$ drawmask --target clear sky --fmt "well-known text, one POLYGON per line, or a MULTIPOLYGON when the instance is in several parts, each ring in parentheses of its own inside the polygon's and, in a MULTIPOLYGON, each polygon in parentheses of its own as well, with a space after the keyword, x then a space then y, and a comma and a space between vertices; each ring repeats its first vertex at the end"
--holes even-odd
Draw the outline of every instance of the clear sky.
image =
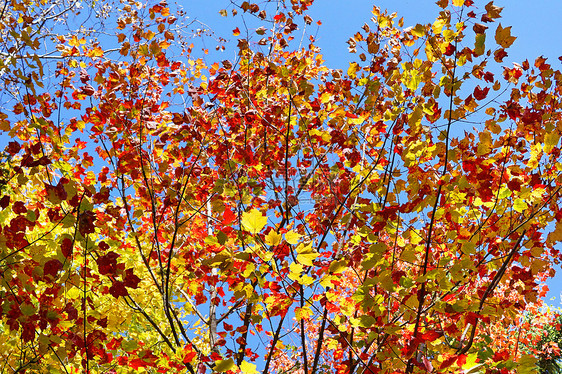
MULTIPOLYGON (((391 12, 397 12, 399 18, 404 16, 404 27, 412 26, 418 23, 432 22, 440 10, 433 0, 317 0, 309 11, 314 20, 323 22, 316 34, 317 40, 316 45, 321 48, 328 67, 345 69, 351 57, 347 51, 346 41, 359 30, 364 23, 369 23, 372 7, 376 5, 391 12)), ((510 66, 512 62, 521 62, 527 58, 532 65, 535 58, 539 56, 547 57, 554 69, 562 69, 562 64, 557 58, 562 55, 562 1, 558 0, 496 0, 493 5, 504 7, 500 21, 503 27, 512 26, 511 34, 518 38, 508 51, 504 64, 510 66)), ((194 1, 185 6, 187 14, 203 22, 220 35, 235 40, 232 36, 233 20, 230 16, 228 20, 218 15, 218 11, 223 8, 231 9, 229 0, 216 0, 209 2, 194 1)), ((556 276, 548 282, 550 290, 546 298, 547 302, 554 306, 562 306, 560 302, 562 289, 562 270, 557 266, 558 271, 556 276)), ((474 0, 474 5, 483 9, 488 1, 474 0)), ((232 50, 223 58, 232 58, 232 50)), ((309 33, 314 33, 314 29, 309 29, 309 33)), ((317 28, 314 23, 311 27, 317 28)), ((240 22, 239 18, 234 22, 240 22)))

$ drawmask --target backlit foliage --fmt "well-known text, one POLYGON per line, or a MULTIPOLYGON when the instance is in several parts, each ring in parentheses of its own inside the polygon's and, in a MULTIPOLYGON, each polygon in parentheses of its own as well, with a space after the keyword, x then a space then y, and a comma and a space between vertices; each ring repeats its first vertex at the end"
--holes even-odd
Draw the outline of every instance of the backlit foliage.
POLYGON ((189 14, 164 2, 61 2, 16 0, 5 3, 0 16, 1 139, 7 144, 2 155, 0 211, 0 364, 3 372, 72 373, 188 372, 313 373, 533 372, 545 349, 559 350, 534 344, 529 314, 554 325, 555 321, 540 301, 561 255, 555 247, 562 239, 560 135, 562 131, 562 74, 541 57, 505 68, 508 47, 515 41, 509 26, 500 24, 501 7, 472 0, 440 0, 434 23, 404 28, 398 17, 373 6, 372 17, 348 42, 353 62, 340 69, 328 69, 308 27, 318 22, 307 14, 313 0, 254 3, 235 1, 222 12, 234 35, 218 36, 188 19, 189 14), (237 54, 234 60, 213 60, 218 55, 200 48, 212 43, 237 54))

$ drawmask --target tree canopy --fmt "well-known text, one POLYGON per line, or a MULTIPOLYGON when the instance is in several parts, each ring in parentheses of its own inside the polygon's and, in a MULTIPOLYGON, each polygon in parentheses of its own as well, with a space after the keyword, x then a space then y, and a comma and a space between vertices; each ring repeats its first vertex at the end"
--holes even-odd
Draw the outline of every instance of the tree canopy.
POLYGON ((509 26, 500 24, 502 7, 475 0, 439 0, 435 22, 405 28, 400 17, 373 6, 371 20, 349 38, 350 65, 328 69, 309 26, 319 22, 308 15, 314 0, 233 1, 220 13, 232 27, 232 35, 216 35, 172 3, 128 0, 101 2, 15 0, 3 4, 0 13, 0 139, 5 140, 0 166, 0 364, 3 372, 52 373, 206 372, 255 373, 529 373, 560 356, 557 343, 537 335, 537 326, 548 326, 549 336, 558 336, 559 316, 543 306, 547 279, 553 276, 562 234, 560 137, 562 132, 562 75, 542 56, 505 67, 509 48, 515 39, 509 26), (213 49, 233 51, 231 59, 219 58, 213 49))

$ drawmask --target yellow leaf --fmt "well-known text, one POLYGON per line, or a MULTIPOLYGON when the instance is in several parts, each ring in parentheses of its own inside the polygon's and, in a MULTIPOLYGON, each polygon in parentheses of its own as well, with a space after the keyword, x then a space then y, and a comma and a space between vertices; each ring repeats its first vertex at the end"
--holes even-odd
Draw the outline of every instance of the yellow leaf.
POLYGON ((83 38, 78 39, 76 36, 71 36, 73 37, 69 40, 68 44, 73 47, 78 47, 86 42, 87 41, 83 38))
POLYGON ((495 39, 498 45, 499 45, 503 48, 507 48, 513 44, 513 43, 516 39, 516 37, 511 36, 511 26, 509 27, 503 28, 501 24, 501 22, 496 30, 495 39))
POLYGON ((436 34, 440 34, 443 28, 447 23, 446 19, 442 18, 439 18, 433 23, 432 28, 434 33, 436 34))
POLYGON ((425 29, 423 25, 419 24, 418 23, 415 27, 410 30, 412 34, 412 35, 422 38, 420 37, 424 37, 425 33, 425 29))
POLYGON ((289 267, 289 278, 292 280, 298 280, 303 270, 303 266, 299 264, 295 263, 292 263, 289 267))
POLYGON ((513 208, 514 210, 520 213, 527 209, 528 207, 527 203, 522 199, 518 198, 514 200, 513 208))
POLYGON ((267 217, 263 216, 261 212, 257 209, 253 209, 248 212, 244 212, 242 215, 242 224, 246 230, 253 234, 260 232, 267 223, 267 217))
POLYGON ((273 230, 271 230, 265 237, 265 242, 267 245, 274 246, 278 245, 281 241, 282 236, 275 231, 273 230))
POLYGON ((320 254, 313 252, 312 245, 305 245, 301 243, 297 248, 297 261, 302 264, 308 266, 313 266, 313 260, 317 258, 320 254))
POLYGON ((146 35, 144 35, 147 40, 152 40, 154 38, 155 34, 153 31, 149 30, 144 34, 146 35))
POLYGON ((462 245, 462 251, 464 254, 468 254, 468 255, 476 253, 475 252, 475 243, 469 242, 467 242, 462 245))
POLYGON ((344 259, 336 261, 334 261, 330 264, 329 268, 329 272, 333 274, 335 274, 342 273, 347 267, 347 263, 348 261, 344 259))
POLYGON ((234 370, 236 366, 233 360, 234 359, 228 358, 230 359, 216 361, 215 364, 214 371, 219 372, 225 372, 230 370, 234 370))
POLYGON ((349 76, 352 79, 356 77, 356 73, 359 69, 360 68, 358 64, 354 62, 352 62, 349 67, 347 73, 349 76))
POLYGON ((302 235, 293 231, 287 231, 289 232, 285 233, 285 238, 288 244, 294 245, 297 244, 302 235))
POLYGON ((562 223, 559 221, 556 225, 555 229, 550 233, 549 233, 547 237, 547 241, 552 244, 554 244, 562 241, 562 223))
POLYGON ((479 139, 480 141, 478 145, 477 153, 479 156, 482 155, 489 153, 492 148, 492 140, 491 133, 487 131, 484 131, 479 134, 479 139))
POLYGON ((297 261, 302 264, 305 265, 309 266, 313 266, 313 260, 317 258, 320 255, 316 253, 304 253, 302 254, 298 254, 297 257, 297 261))
POLYGON ((452 3, 455 6, 460 7, 464 5, 464 0, 453 0, 452 3))
POLYGON ((256 365, 243 361, 240 365, 240 369, 242 373, 247 374, 255 374, 259 372, 256 369, 256 365))
POLYGON ((409 126, 414 130, 416 130, 419 126, 419 124, 423 116, 423 112, 421 108, 418 106, 412 112, 409 117, 408 122, 409 126))
POLYGON ((555 146, 557 145, 560 139, 559 135, 553 132, 550 132, 545 135, 544 143, 545 143, 543 150, 547 153, 550 154, 555 146))
POLYGON ((302 319, 308 320, 312 315, 313 314, 311 310, 309 308, 303 307, 299 307, 295 308, 295 318, 298 322, 299 321, 302 319))

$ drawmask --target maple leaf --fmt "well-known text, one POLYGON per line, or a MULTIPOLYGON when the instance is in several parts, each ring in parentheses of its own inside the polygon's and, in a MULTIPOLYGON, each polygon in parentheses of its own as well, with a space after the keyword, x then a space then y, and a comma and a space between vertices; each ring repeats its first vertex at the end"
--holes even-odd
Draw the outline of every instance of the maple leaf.
POLYGON ((63 255, 65 258, 69 258, 72 256, 74 243, 73 243, 72 239, 66 237, 62 239, 61 247, 61 251, 63 255))
POLYGON ((120 281, 113 281, 112 285, 109 289, 109 293, 116 298, 120 296, 128 296, 128 291, 127 291, 124 283, 120 281))
POLYGON ((125 272, 124 281, 123 279, 123 284, 127 287, 136 289, 141 281, 141 279, 137 276, 133 274, 133 269, 127 269, 125 272))
POLYGON ((0 198, 0 208, 4 209, 8 207, 10 202, 10 197, 9 195, 5 195, 0 198))
POLYGON ((97 219, 95 215, 92 211, 83 211, 85 212, 81 212, 80 216, 79 225, 79 232, 84 236, 87 234, 95 232, 95 228, 94 223, 97 219))
POLYGON ((118 254, 112 251, 102 256, 98 257, 96 261, 100 274, 105 275, 115 275, 117 270, 117 258, 119 258, 118 254))
POLYGON ((476 100, 481 100, 485 99, 490 89, 488 88, 490 87, 486 87, 483 89, 479 87, 481 86, 476 86, 473 93, 476 100))
MULTIPOLYGON (((8 3, 6 45, 17 45, 25 75, 7 63, 2 73, 19 97, 0 112, 0 129, 4 130, 7 144, 0 167, 0 250, 3 254, 0 319, 7 328, 2 338, 7 368, 47 367, 61 371, 61 359, 109 372, 120 365, 122 371, 186 372, 256 372, 258 360, 268 372, 339 370, 349 367, 350 353, 356 372, 489 371, 535 364, 528 358, 505 355, 506 347, 517 346, 534 353, 526 344, 533 336, 525 318, 539 316, 541 324, 553 324, 540 299, 547 292, 539 283, 554 271, 562 217, 558 180, 561 133, 560 73, 543 56, 503 70, 500 65, 514 41, 510 27, 495 27, 496 48, 486 48, 487 24, 500 17, 502 9, 488 2, 479 24, 476 11, 444 8, 475 6, 472 0, 439 0, 435 21, 403 29, 403 18, 373 6, 373 24, 366 24, 349 39, 350 50, 358 55, 344 66, 327 67, 314 38, 299 44, 293 32, 312 22, 309 1, 280 2, 274 11, 244 0, 230 11, 256 15, 255 26, 239 24, 236 17, 222 18, 235 37, 251 26, 258 38, 241 39, 231 45, 217 33, 217 50, 234 49, 235 59, 218 61, 196 41, 212 31, 184 29, 175 23, 186 15, 164 0, 142 11, 130 4, 109 12, 106 21, 118 31, 113 46, 86 20, 83 29, 64 30, 65 24, 56 25, 48 3, 8 3), (61 57, 48 72, 43 66, 50 55, 38 26, 51 31, 61 57), (270 339, 263 351, 251 336, 255 332, 270 339)), ((72 8, 64 16, 82 20, 72 8)))
POLYGON ((257 209, 253 209, 248 212, 244 212, 242 215, 242 220, 241 222, 243 227, 251 233, 256 234, 262 230, 267 223, 267 217, 263 216, 263 214, 257 209))
POLYGON ((21 149, 21 145, 17 142, 15 141, 11 141, 10 143, 9 141, 7 148, 6 146, 5 151, 9 153, 10 155, 14 155, 18 153, 21 149))
POLYGON ((516 39, 516 37, 511 36, 511 27, 502 28, 501 22, 497 27, 495 35, 495 39, 498 45, 499 45, 503 48, 507 48, 511 46, 516 39))
POLYGON ((62 268, 62 263, 57 259, 51 259, 44 263, 43 269, 44 275, 47 275, 55 279, 58 273, 62 268))

